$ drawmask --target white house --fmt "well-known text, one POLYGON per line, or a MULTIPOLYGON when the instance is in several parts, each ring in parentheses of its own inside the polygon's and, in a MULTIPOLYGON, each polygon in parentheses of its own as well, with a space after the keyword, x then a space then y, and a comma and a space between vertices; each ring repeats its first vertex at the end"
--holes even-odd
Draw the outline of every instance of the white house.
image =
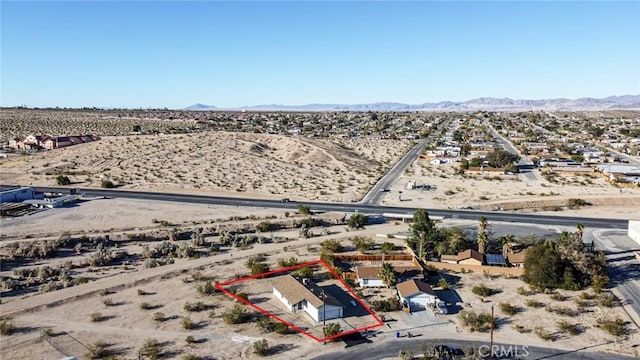
POLYGON ((323 299, 323 289, 316 285, 312 280, 304 278, 301 282, 290 275, 286 275, 276 278, 272 283, 274 296, 285 305, 288 310, 294 313, 298 311, 303 311, 317 322, 323 321, 326 313, 326 320, 341 318, 343 315, 343 305, 336 299, 328 293, 324 291, 324 302, 323 299))
POLYGON ((438 304, 438 299, 435 293, 427 283, 416 279, 411 279, 396 285, 397 290, 400 297, 401 303, 409 307, 412 311, 426 308, 428 306, 434 306, 438 304))
POLYGON ((381 279, 379 275, 382 266, 360 266, 356 268, 357 281, 360 287, 384 287, 385 285, 381 279))

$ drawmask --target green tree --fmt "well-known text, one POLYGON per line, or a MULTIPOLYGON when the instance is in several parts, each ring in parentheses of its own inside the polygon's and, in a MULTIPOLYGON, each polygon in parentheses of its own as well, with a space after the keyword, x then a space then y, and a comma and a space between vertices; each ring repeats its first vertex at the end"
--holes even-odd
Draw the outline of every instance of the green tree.
POLYGON ((102 188, 113 188, 115 187, 114 183, 110 180, 102 180, 101 185, 102 188))
POLYGON ((310 209, 309 207, 303 204, 299 204, 297 208, 299 214, 305 215, 309 215, 311 214, 310 209))
POLYGON ((374 240, 373 239, 367 237, 358 236, 351 238, 351 240, 353 244, 359 252, 363 253, 363 254, 372 249, 375 244, 374 240))
POLYGON ((365 215, 361 213, 356 213, 351 216, 348 220, 348 226, 354 229, 358 229, 362 228, 366 225, 367 219, 365 215))
POLYGON ((487 159, 489 166, 496 168, 501 168, 506 166, 507 164, 516 162, 520 160, 519 156, 511 154, 507 151, 503 150, 497 150, 492 152, 487 155, 487 159))
POLYGON ((407 241, 408 245, 417 252, 419 258, 423 259, 423 258, 431 256, 435 253, 435 246, 442 239, 442 235, 440 234, 433 221, 430 219, 427 211, 423 209, 419 209, 414 213, 413 222, 411 225, 412 235, 407 241))
POLYGON ((383 242, 380 247, 380 252, 382 255, 382 262, 384 263, 386 255, 394 251, 395 250, 395 246, 393 243, 387 242, 383 242))
POLYGON ((71 184, 69 177, 63 175, 59 175, 56 177, 56 181, 57 185, 61 185, 62 186, 71 184))
POLYGON ((385 286, 389 287, 394 286, 397 280, 395 274, 395 270, 392 264, 387 262, 384 262, 381 267, 379 274, 380 278, 385 285, 385 286))
POLYGON ((322 249, 328 252, 333 253, 341 252, 343 251, 343 247, 340 242, 334 239, 329 239, 320 243, 322 249))

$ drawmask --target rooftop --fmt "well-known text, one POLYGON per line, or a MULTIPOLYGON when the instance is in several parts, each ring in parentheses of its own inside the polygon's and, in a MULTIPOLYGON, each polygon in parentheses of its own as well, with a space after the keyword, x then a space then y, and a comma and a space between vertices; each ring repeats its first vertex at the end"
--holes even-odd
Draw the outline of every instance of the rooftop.
POLYGON ((430 286, 426 283, 422 281, 413 279, 402 282, 396 285, 396 287, 400 296, 405 297, 421 292, 433 295, 435 295, 435 293, 430 286))
MULTIPOLYGON (((274 288, 278 290, 291 304, 296 304, 304 300, 308 302, 316 308, 320 308, 323 305, 322 294, 323 289, 309 279, 303 279, 304 284, 289 274, 274 279, 272 283, 274 288)), ((327 292, 325 292, 325 300, 328 305, 343 306, 340 302, 327 292)))

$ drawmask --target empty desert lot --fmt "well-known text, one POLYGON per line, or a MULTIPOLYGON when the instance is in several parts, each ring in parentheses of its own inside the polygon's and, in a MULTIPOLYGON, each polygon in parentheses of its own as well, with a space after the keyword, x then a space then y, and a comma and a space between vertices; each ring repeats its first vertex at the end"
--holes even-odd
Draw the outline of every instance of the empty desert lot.
POLYGON ((250 133, 200 132, 190 134, 107 137, 97 142, 74 146, 31 155, 10 157, 1 161, 3 169, 0 179, 3 183, 13 183, 39 185, 55 185, 56 174, 68 174, 75 186, 100 186, 101 179, 109 179, 127 189, 159 191, 182 191, 215 193, 230 192, 240 195, 278 198, 283 195, 295 199, 348 202, 358 200, 380 176, 404 154, 413 142, 371 138, 339 139, 314 139, 250 133))

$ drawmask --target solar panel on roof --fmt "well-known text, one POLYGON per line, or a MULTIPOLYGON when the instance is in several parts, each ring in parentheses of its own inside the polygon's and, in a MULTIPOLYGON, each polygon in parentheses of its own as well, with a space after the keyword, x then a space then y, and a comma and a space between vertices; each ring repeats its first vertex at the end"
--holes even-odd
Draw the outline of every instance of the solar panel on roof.
POLYGON ((486 254, 486 260, 487 264, 494 265, 506 265, 506 262, 504 258, 501 254, 486 254))

